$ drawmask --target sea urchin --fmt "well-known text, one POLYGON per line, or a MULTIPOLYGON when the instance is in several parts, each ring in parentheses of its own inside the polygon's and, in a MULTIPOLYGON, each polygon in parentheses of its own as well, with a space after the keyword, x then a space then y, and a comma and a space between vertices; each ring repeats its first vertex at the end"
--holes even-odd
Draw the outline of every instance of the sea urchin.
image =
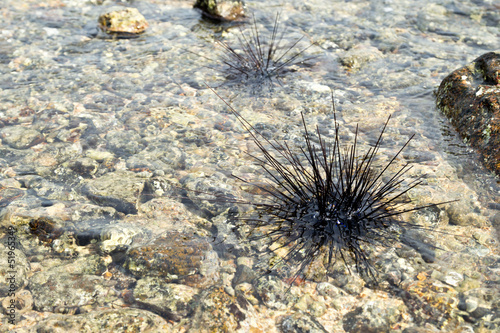
MULTIPOLYGON (((270 197, 271 203, 252 203, 258 211, 258 217, 242 220, 251 227, 249 241, 265 241, 268 248, 276 251, 282 248, 287 250, 280 261, 288 263, 296 263, 292 281, 299 277, 319 257, 323 256, 326 270, 330 271, 337 258, 341 258, 347 267, 349 257, 353 260, 356 270, 376 282, 376 271, 366 255, 367 246, 376 245, 389 246, 399 239, 399 231, 406 229, 424 229, 417 225, 395 219, 399 215, 408 212, 438 205, 443 203, 414 207, 408 206, 410 200, 406 198, 406 193, 422 182, 418 179, 411 181, 406 186, 404 176, 411 167, 408 163, 394 172, 390 170, 398 157, 411 140, 413 135, 385 166, 378 166, 375 162, 389 118, 383 127, 375 145, 363 154, 359 153, 357 144, 358 132, 357 126, 353 143, 346 148, 341 146, 339 139, 339 125, 335 119, 334 139, 332 143, 325 141, 317 128, 317 143, 313 142, 313 134, 309 132, 303 114, 302 121, 304 129, 305 148, 293 151, 287 143, 267 139, 227 103, 226 103, 252 137, 255 143, 263 154, 264 158, 256 158, 271 181, 268 186, 257 186, 270 197)), ((249 181, 236 177, 245 183, 249 181)))
POLYGON ((280 77, 286 72, 288 67, 294 64, 311 59, 302 59, 303 52, 313 44, 303 49, 298 51, 294 49, 303 38, 302 37, 289 44, 284 43, 284 37, 287 29, 280 29, 280 14, 278 13, 275 19, 273 29, 269 39, 262 36, 257 29, 257 23, 254 16, 250 34, 245 34, 241 28, 238 38, 239 46, 233 46, 221 40, 218 43, 224 51, 220 57, 220 61, 227 66, 224 70, 231 77, 242 77, 247 80, 261 82, 268 80, 272 82, 274 77, 280 84, 280 77))

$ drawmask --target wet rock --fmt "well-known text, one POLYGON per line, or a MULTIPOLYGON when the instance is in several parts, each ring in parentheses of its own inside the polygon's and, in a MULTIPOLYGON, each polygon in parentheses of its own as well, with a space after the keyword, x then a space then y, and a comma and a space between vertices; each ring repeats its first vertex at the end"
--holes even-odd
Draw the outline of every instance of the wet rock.
POLYGON ((15 321, 23 314, 33 309, 33 298, 29 290, 22 290, 15 293, 11 296, 5 297, 2 302, 2 306, 4 313, 8 315, 12 314, 16 316, 15 321))
POLYGON ((118 309, 98 311, 77 315, 63 315, 59 314, 50 316, 48 318, 40 320, 34 327, 30 328, 27 332, 84 332, 138 332, 151 333, 168 331, 168 323, 161 317, 151 312, 138 309, 125 308, 123 309, 118 309))
POLYGON ((43 311, 65 313, 86 312, 92 308, 109 304, 118 298, 113 289, 115 282, 106 280, 100 276, 85 274, 72 274, 67 271, 72 267, 66 267, 62 266, 47 272, 45 271, 37 273, 30 279, 29 288, 32 293, 34 300, 34 308, 38 311, 43 311))
POLYGON ((5 127, 0 130, 0 138, 2 139, 2 143, 16 149, 26 149, 43 142, 44 141, 44 137, 41 133, 34 129, 23 127, 25 126, 8 126, 10 127, 5 127))
POLYGON ((147 179, 129 171, 118 171, 106 174, 96 179, 87 180, 82 187, 81 192, 96 204, 104 206, 109 206, 114 208, 118 211, 127 214, 136 214, 140 201, 147 179))
POLYGON ((342 64, 347 67, 354 70, 360 69, 368 63, 375 60, 383 58, 383 54, 375 47, 363 44, 360 44, 355 46, 344 54, 340 59, 342 64))
POLYGON ((393 303, 386 300, 378 300, 374 299, 366 302, 361 306, 346 314, 343 319, 343 326, 346 332, 372 333, 381 332, 388 332, 394 324, 401 321, 402 314, 405 312, 405 307, 401 301, 393 303))
POLYGON ((481 153, 486 167, 500 175, 500 89, 499 85, 500 61, 500 53, 489 52, 475 59, 472 63, 453 72, 443 80, 437 92, 437 105, 440 109, 450 120, 462 137, 481 153))
POLYGON ((5 237, 0 244, 0 257, 3 263, 0 267, 0 297, 5 297, 12 293, 15 293, 27 286, 28 281, 27 271, 28 273, 30 266, 24 253, 20 250, 20 246, 16 235, 10 235, 14 240, 5 237))
POLYGON ((98 23, 101 30, 109 34, 116 34, 120 36, 133 35, 143 33, 149 26, 143 15, 135 8, 124 8, 126 9, 112 11, 102 15, 98 18, 98 23))
POLYGON ((217 253, 213 251, 211 246, 207 239, 201 237, 191 233, 168 232, 146 245, 131 247, 127 253, 127 257, 124 266, 137 277, 156 276, 163 277, 166 282, 178 282, 190 286, 202 288, 214 284, 217 279, 219 263, 217 253))
POLYGON ((130 130, 126 131, 112 131, 107 134, 106 137, 107 148, 119 156, 126 156, 136 154, 143 150, 145 146, 141 139, 141 136, 137 132, 130 130))
POLYGON ((333 297, 337 296, 341 291, 336 287, 330 283, 326 282, 320 282, 322 283, 318 283, 316 289, 319 295, 333 297))
POLYGON ((25 191, 19 188, 13 187, 8 186, 10 187, 0 185, 0 208, 2 208, 8 206, 11 202, 24 196, 25 195, 25 191))
POLYGON ((136 302, 140 302, 141 306, 145 308, 151 307, 152 311, 158 314, 164 314, 163 317, 169 317, 174 320, 184 317, 193 311, 192 307, 194 302, 193 297, 198 293, 198 289, 180 284, 167 283, 162 277, 146 277, 137 281, 137 285, 134 289, 133 295, 136 302))
POLYGON ((99 165, 95 160, 88 157, 84 157, 74 160, 73 160, 68 163, 67 162, 67 167, 77 174, 82 176, 86 178, 90 177, 96 173, 99 165))
POLYGON ((365 281, 358 275, 344 274, 338 274, 335 279, 334 283, 336 286, 349 293, 355 295, 359 294, 363 289, 365 285, 365 281))
POLYGON ((243 1, 237 0, 197 0, 194 5, 194 8, 198 8, 202 10, 203 14, 210 18, 218 20, 227 20, 231 21, 240 19, 244 17, 245 11, 245 6, 243 1))
POLYGON ((476 213, 472 212, 470 206, 466 205, 462 202, 455 202, 448 205, 446 209, 446 213, 449 219, 449 223, 454 225, 467 226, 474 226, 478 227, 485 222, 485 218, 480 216, 476 213))
POLYGON ((144 230, 136 226, 123 223, 119 223, 117 224, 113 224, 106 227, 102 230, 100 238, 101 242, 100 246, 102 251, 105 253, 111 253, 115 251, 126 251, 132 245, 135 240, 143 240, 147 238, 150 234, 144 230))
POLYGON ((290 293, 286 292, 288 287, 286 284, 275 276, 266 276, 254 281, 255 292, 257 295, 266 306, 272 309, 286 309, 289 303, 293 301, 293 297, 290 293))
POLYGON ((462 274, 452 271, 445 273, 441 281, 455 287, 457 287, 464 279, 462 274))
POLYGON ((229 208, 235 206, 230 200, 236 200, 236 198, 232 193, 232 187, 227 184, 228 180, 227 176, 218 171, 210 175, 206 175, 202 173, 192 173, 188 175, 180 180, 181 184, 188 190, 187 195, 183 202, 185 204, 196 210, 199 215, 208 219, 211 219, 215 216, 219 215, 229 208))
POLYGON ((234 297, 229 295, 225 292, 223 287, 212 287, 202 293, 196 304, 195 311, 189 331, 204 333, 213 332, 234 332, 241 327, 240 322, 245 320, 249 315, 249 311, 253 310, 248 302, 242 297, 234 297))
POLYGON ((431 278, 420 281, 407 281, 402 284, 401 296, 409 311, 413 316, 417 324, 429 323, 441 329, 447 325, 457 317, 458 303, 457 293, 455 289, 431 278))
POLYGON ((257 277, 257 273, 249 267, 245 265, 238 265, 236 269, 235 275, 232 282, 233 286, 235 286, 241 283, 250 283, 257 277))
POLYGON ((326 333, 327 331, 323 326, 312 317, 308 315, 300 313, 295 313, 292 315, 288 315, 281 319, 279 326, 283 333, 326 333))

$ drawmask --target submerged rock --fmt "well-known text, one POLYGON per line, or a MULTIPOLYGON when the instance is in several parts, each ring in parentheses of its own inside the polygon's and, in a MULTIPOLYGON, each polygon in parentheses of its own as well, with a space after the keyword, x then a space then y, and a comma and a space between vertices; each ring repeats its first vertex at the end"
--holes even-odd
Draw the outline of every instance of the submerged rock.
POLYGON ((327 331, 323 326, 312 317, 304 314, 298 313, 294 313, 296 314, 289 315, 283 318, 280 325, 282 332, 287 333, 303 332, 316 333, 326 333, 327 331))
POLYGON ((223 287, 213 287, 202 292, 200 298, 196 304, 196 310, 191 322, 189 331, 198 332, 234 332, 241 328, 240 322, 245 321, 249 315, 252 308, 248 302, 244 298, 231 296, 225 292, 223 287))
POLYGON ((431 278, 426 280, 416 281, 407 281, 402 284, 401 296, 410 313, 414 318, 415 323, 419 325, 426 323, 433 325, 440 329, 444 328, 453 321, 457 321, 458 311, 458 294, 455 289, 431 278))
POLYGON ((135 8, 127 8, 120 10, 112 11, 108 13, 104 14, 99 17, 98 22, 100 29, 109 34, 116 34, 120 36, 132 35, 137 34, 143 33, 149 26, 146 20, 142 14, 135 8))
POLYGON ((117 211, 127 214, 136 214, 138 205, 146 183, 148 179, 140 176, 133 172, 127 171, 116 171, 118 172, 109 173, 96 179, 88 180, 81 189, 82 193, 95 203, 104 206, 114 207, 117 211))
POLYGON ((362 333, 369 332, 389 332, 394 325, 399 322, 402 321, 403 315, 407 315, 405 309, 406 309, 402 301, 394 301, 372 299, 366 302, 361 306, 346 314, 343 319, 343 325, 346 332, 358 332, 362 333))
POLYGON ((177 282, 191 286, 201 288, 209 286, 215 283, 218 273, 219 260, 216 252, 212 250, 212 246, 207 239, 189 233, 169 232, 159 237, 149 244, 140 246, 134 246, 128 251, 124 266, 137 277, 155 276, 164 277, 165 281, 172 282, 177 282))
POLYGON ((383 58, 383 54, 375 47, 369 45, 363 44, 358 44, 344 54, 340 59, 341 63, 348 68, 353 70, 357 70, 365 66, 367 63, 383 58))
POLYGON ((0 137, 3 143, 13 148, 18 149, 26 149, 43 142, 45 140, 43 135, 38 131, 34 129, 23 127, 25 126, 12 126, 3 128, 0 132, 0 137))
POLYGON ((180 284, 168 283, 161 277, 146 277, 137 281, 133 294, 136 303, 140 304, 142 308, 150 310, 165 317, 176 320, 180 317, 184 317, 192 312, 193 300, 194 296, 198 293, 198 289, 180 284))
MULTIPOLYGON (((0 297, 5 297, 16 293, 27 285, 28 281, 28 273, 30 266, 25 254, 20 250, 18 241, 13 241, 5 237, 0 244, 0 254, 2 257, 3 263, 0 267, 0 297)), ((15 236, 9 236, 15 239, 15 236)))
POLYGON ((437 92, 437 106, 450 120, 462 137, 481 153, 486 167, 500 175, 500 53, 489 52, 479 57, 469 64, 453 72, 443 80, 437 92))
POLYGON ((163 318, 148 311, 128 308, 118 309, 92 312, 78 315, 64 315, 56 314, 40 321, 34 326, 24 332, 105 332, 163 332, 168 331, 168 324, 163 318))
POLYGON ((244 17, 245 11, 244 5, 243 1, 237 0, 197 0, 194 5, 194 8, 198 8, 202 10, 203 14, 211 18, 221 20, 227 20, 231 21, 239 19, 244 17))
POLYGON ((67 267, 61 266, 61 268, 52 270, 50 273, 42 272, 35 274, 30 280, 29 288, 33 294, 34 304, 34 308, 38 311, 46 312, 73 313, 80 313, 87 312, 92 309, 99 306, 103 306, 118 299, 118 296, 113 291, 116 282, 112 281, 108 281, 99 276, 86 274, 73 274, 68 272, 73 266, 67 267))

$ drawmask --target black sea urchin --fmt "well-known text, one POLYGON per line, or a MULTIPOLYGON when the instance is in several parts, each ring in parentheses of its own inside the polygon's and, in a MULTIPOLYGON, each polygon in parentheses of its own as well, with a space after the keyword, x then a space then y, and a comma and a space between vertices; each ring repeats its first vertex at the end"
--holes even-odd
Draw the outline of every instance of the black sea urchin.
POLYGON ((442 203, 416 207, 405 206, 410 202, 404 194, 422 182, 417 179, 404 186, 404 176, 411 167, 408 163, 393 173, 389 170, 412 137, 403 146, 389 161, 385 166, 377 167, 374 163, 381 144, 383 135, 390 118, 385 123, 374 146, 362 155, 358 151, 357 138, 358 132, 357 127, 353 143, 346 148, 341 147, 339 139, 339 125, 335 119, 335 136, 332 143, 326 143, 317 128, 317 144, 310 139, 314 136, 308 130, 302 114, 302 122, 304 129, 305 148, 293 152, 288 143, 268 140, 263 136, 233 108, 228 105, 246 129, 252 136, 255 143, 263 154, 265 158, 256 158, 272 181, 268 186, 257 186, 272 199, 270 203, 254 204, 259 213, 259 218, 244 219, 245 224, 251 226, 250 240, 263 240, 267 242, 267 247, 275 251, 281 248, 286 249, 286 253, 280 260, 291 264, 297 262, 291 282, 305 272, 315 259, 321 256, 325 259, 327 271, 331 271, 332 266, 339 257, 347 264, 347 257, 352 258, 357 271, 376 282, 376 273, 366 254, 366 247, 372 245, 380 245, 388 247, 399 238, 397 230, 412 228, 423 229, 417 225, 397 220, 395 217, 404 213, 438 205, 442 203))
POLYGON ((280 78, 288 69, 291 65, 308 60, 312 58, 303 59, 302 56, 305 50, 314 44, 312 44, 301 50, 294 50, 298 44, 304 37, 298 39, 291 43, 284 43, 286 29, 280 27, 280 14, 278 13, 275 19, 273 28, 270 39, 262 36, 258 31, 255 17, 253 17, 253 23, 250 34, 245 34, 240 26, 240 33, 238 37, 239 45, 233 46, 221 40, 217 41, 224 51, 219 60, 227 66, 223 71, 233 78, 242 78, 260 83, 264 80, 268 80, 272 82, 275 77, 280 84, 280 78))

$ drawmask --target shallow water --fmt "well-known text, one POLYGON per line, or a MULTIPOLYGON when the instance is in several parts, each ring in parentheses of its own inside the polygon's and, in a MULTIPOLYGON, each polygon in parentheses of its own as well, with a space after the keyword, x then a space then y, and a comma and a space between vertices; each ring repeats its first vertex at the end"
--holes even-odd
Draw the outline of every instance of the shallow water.
MULTIPOLYGON (((246 1, 248 11, 254 13, 260 30, 270 32, 275 13, 279 11, 290 41, 305 35, 298 48, 314 43, 303 55, 316 57, 304 65, 295 65, 272 90, 226 80, 219 63, 205 58, 218 59, 215 38, 236 42, 239 28, 205 21, 189 1, 61 1, 4 1, 0 13, 0 219, 6 244, 9 227, 16 228, 16 292, 33 303, 17 309, 16 327, 22 332, 63 321, 82 329, 80 319, 91 323, 86 329, 116 330, 121 320, 134 327, 130 318, 146 317, 141 331, 164 329, 174 331, 224 330, 211 315, 215 312, 228 331, 275 331, 299 325, 301 320, 330 332, 363 330, 362 322, 379 331, 423 327, 430 331, 492 331, 498 328, 500 318, 498 232, 492 224, 500 209, 498 179, 482 167, 480 159, 459 137, 434 105, 434 91, 446 75, 487 52, 500 50, 500 7, 492 1, 420 1, 418 12, 413 1, 254 1, 246 1), (256 202, 264 199, 256 192, 230 174, 255 182, 267 178, 250 154, 262 157, 252 140, 225 105, 206 85, 210 86, 265 136, 287 141, 294 150, 304 145, 300 114, 304 114, 309 130, 317 125, 324 138, 333 139, 334 125, 330 96, 333 90, 342 140, 351 140, 358 124, 360 150, 373 146, 388 116, 392 115, 380 151, 380 163, 387 162, 414 133, 414 138, 398 160, 396 165, 413 164, 407 180, 423 176, 424 183, 409 193, 415 206, 460 199, 455 209, 444 206, 404 216, 408 220, 438 231, 413 237, 430 241, 437 246, 434 262, 427 262, 415 247, 398 245, 393 249, 373 248, 373 260, 382 270, 383 279, 398 271, 400 285, 382 284, 381 289, 366 286, 355 272, 351 275, 338 268, 332 276, 316 276, 288 290, 285 281, 273 278, 265 287, 241 279, 241 269, 258 264, 256 246, 248 249, 231 229, 226 210, 234 204, 200 200, 208 192, 256 202), (137 7, 151 25, 144 35, 131 39, 112 39, 97 30, 97 17, 113 5, 137 7), (162 266, 135 268, 127 258, 126 249, 131 246, 143 252, 153 239, 167 256, 180 257, 173 272, 162 266), (170 242, 160 236, 174 232, 197 235, 186 243, 170 242), (188 266, 204 272, 199 280, 176 278, 188 266), (160 246, 163 239, 168 246, 193 247, 195 254, 183 255, 160 246), (183 304, 168 300, 167 294, 182 296, 183 304), (99 314, 108 315, 110 324, 103 324, 99 314), (350 58, 359 61, 351 68, 345 65, 350 58)), ((14 328, 3 314, 1 330, 14 328)))

